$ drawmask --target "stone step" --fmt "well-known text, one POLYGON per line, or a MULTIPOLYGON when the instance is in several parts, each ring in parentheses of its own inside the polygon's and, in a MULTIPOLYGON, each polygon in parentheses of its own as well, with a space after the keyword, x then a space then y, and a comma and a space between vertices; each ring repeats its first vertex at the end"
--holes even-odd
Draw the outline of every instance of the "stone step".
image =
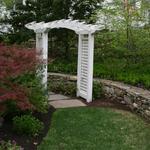
POLYGON ((55 93, 53 92, 49 92, 48 95, 55 95, 55 93))
POLYGON ((63 100, 55 101, 51 101, 49 104, 53 106, 55 108, 64 108, 79 107, 84 107, 87 105, 85 104, 79 100, 77 99, 70 99, 68 100, 63 100))
POLYGON ((53 94, 55 95, 50 95, 48 100, 51 101, 65 100, 67 100, 71 98, 60 94, 53 94))

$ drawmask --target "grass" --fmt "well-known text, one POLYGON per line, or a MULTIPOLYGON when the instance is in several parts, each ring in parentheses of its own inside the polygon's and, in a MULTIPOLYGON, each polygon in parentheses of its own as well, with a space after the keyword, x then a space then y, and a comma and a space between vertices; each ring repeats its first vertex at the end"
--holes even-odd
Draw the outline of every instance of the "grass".
MULTIPOLYGON (((95 50, 94 75, 96 77, 120 81, 136 86, 140 86, 145 88, 150 89, 150 51, 148 50, 139 50, 135 51, 123 50, 112 50, 114 49, 108 50, 97 49, 95 50)), ((49 71, 52 72, 64 73, 73 74, 77 74, 77 58, 74 58, 70 60, 69 61, 61 58, 57 58, 53 63, 49 64, 49 71)))
POLYGON ((52 124, 46 138, 44 140, 38 148, 38 150, 49 150, 47 149, 54 150, 149 150, 150 146, 150 141, 149 143, 150 135, 150 126, 142 120, 136 116, 128 112, 120 111, 107 108, 69 108, 67 109, 60 109, 55 112, 52 119, 52 124))

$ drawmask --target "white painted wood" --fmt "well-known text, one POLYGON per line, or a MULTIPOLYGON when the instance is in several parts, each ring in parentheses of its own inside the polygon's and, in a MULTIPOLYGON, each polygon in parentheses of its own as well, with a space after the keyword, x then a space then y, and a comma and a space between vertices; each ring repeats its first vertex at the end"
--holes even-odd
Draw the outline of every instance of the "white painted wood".
POLYGON ((43 61, 44 61, 43 70, 41 71, 42 70, 37 70, 37 73, 41 76, 42 74, 42 83, 45 87, 46 89, 47 87, 47 80, 48 74, 47 76, 48 72, 47 74, 47 69, 48 53, 48 33, 36 33, 36 47, 38 60, 39 59, 43 61))
POLYGON ((41 30, 47 30, 55 28, 66 28, 74 31, 79 34, 79 33, 82 34, 94 33, 96 30, 100 30, 100 27, 98 25, 86 24, 85 22, 81 22, 78 20, 74 20, 74 21, 70 19, 65 20, 63 19, 61 20, 59 20, 46 23, 42 22, 36 23, 37 22, 32 22, 26 25, 27 28, 30 29, 34 30, 36 32, 41 32, 41 30))
POLYGON ((42 44, 43 40, 42 37, 42 33, 36 33, 36 50, 38 54, 39 54, 42 49, 42 44))
POLYGON ((43 46, 42 45, 43 49, 42 52, 42 56, 44 63, 44 64, 43 68, 44 66, 43 71, 42 73, 43 75, 42 81, 43 85, 45 85, 45 88, 47 88, 47 84, 48 72, 48 33, 43 32, 45 33, 42 34, 43 38, 43 44, 42 42, 43 46))
POLYGON ((61 19, 63 20, 58 20, 51 22, 46 23, 42 22, 36 23, 37 22, 32 22, 26 25, 27 28, 33 30, 36 34, 36 46, 37 52, 41 51, 41 53, 40 58, 45 61, 45 65, 44 69, 42 73, 43 77, 42 82, 47 88, 47 70, 48 50, 48 32, 50 29, 57 28, 66 28, 74 31, 79 35, 78 44, 78 64, 77 77, 78 75, 77 82, 77 96, 83 98, 87 100, 87 102, 91 102, 92 100, 93 79, 93 63, 94 43, 94 37, 93 33, 97 30, 101 30, 100 29, 97 25, 86 24, 85 22, 81 22, 78 20, 74 20, 74 21, 70 19, 64 20, 66 19, 61 19))
POLYGON ((80 79, 81 75, 81 55, 82 47, 81 49, 82 44, 81 46, 82 43, 81 34, 79 34, 78 41, 78 61, 77 74, 77 97, 81 96, 80 95, 80 83, 81 77, 80 79))
POLYGON ((81 97, 87 100, 87 102, 91 102, 92 100, 93 82, 93 65, 94 41, 94 35, 90 34, 86 35, 79 35, 79 39, 78 56, 78 71, 77 86, 78 90, 77 95, 79 97, 81 97))
MULTIPOLYGON (((41 55, 43 47, 42 48, 43 44, 42 45, 43 42, 42 33, 36 33, 36 53, 37 57, 36 55, 37 59, 41 59, 40 60, 42 59, 42 55, 41 55)), ((38 76, 41 76, 41 70, 40 69, 36 71, 38 76)))
POLYGON ((79 49, 78 58, 79 56, 78 61, 78 76, 77 80, 78 82, 77 81, 78 87, 78 93, 77 95, 85 99, 89 98, 88 97, 88 41, 89 43, 88 39, 88 35, 80 35, 79 38, 80 36, 79 41, 79 49))
POLYGON ((89 34, 88 40, 89 38, 88 52, 89 56, 88 57, 88 89, 87 102, 91 102, 92 100, 93 86, 93 66, 94 52, 94 35, 93 34, 89 34))

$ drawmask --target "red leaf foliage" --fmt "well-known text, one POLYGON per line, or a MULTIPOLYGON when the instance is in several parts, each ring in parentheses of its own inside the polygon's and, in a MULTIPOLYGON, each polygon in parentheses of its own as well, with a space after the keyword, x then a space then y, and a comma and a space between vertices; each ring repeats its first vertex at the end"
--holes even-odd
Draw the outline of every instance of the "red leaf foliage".
MULTIPOLYGON (((35 71, 36 69, 37 60, 36 57, 36 53, 34 49, 30 49, 20 48, 16 46, 5 46, 4 44, 0 44, 0 106, 1 108, 5 107, 3 106, 6 101, 11 101, 9 100, 15 101, 17 105, 21 110, 32 109, 34 108, 32 104, 29 102, 27 90, 23 87, 21 85, 17 85, 14 83, 13 83, 11 79, 15 78, 21 75, 26 73, 35 71)), ((0 111, 3 110, 2 108, 0 111)))
POLYGON ((6 79, 8 77, 15 77, 21 74, 35 70, 36 63, 36 59, 35 50, 33 49, 26 49, 20 48, 16 46, 9 47, 2 44, 0 44, 0 79, 6 79))

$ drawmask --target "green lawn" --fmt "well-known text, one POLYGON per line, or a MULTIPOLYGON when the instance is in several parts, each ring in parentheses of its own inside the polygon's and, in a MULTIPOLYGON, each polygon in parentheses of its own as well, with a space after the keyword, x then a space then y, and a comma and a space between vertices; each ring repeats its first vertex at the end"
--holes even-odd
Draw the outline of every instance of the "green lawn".
POLYGON ((42 143, 38 148, 38 150, 149 150, 150 148, 150 141, 149 143, 150 135, 150 125, 147 124, 142 120, 136 116, 128 112, 120 111, 112 109, 106 108, 70 108, 68 109, 60 109, 55 112, 52 119, 52 124, 48 133, 47 136, 42 143))

